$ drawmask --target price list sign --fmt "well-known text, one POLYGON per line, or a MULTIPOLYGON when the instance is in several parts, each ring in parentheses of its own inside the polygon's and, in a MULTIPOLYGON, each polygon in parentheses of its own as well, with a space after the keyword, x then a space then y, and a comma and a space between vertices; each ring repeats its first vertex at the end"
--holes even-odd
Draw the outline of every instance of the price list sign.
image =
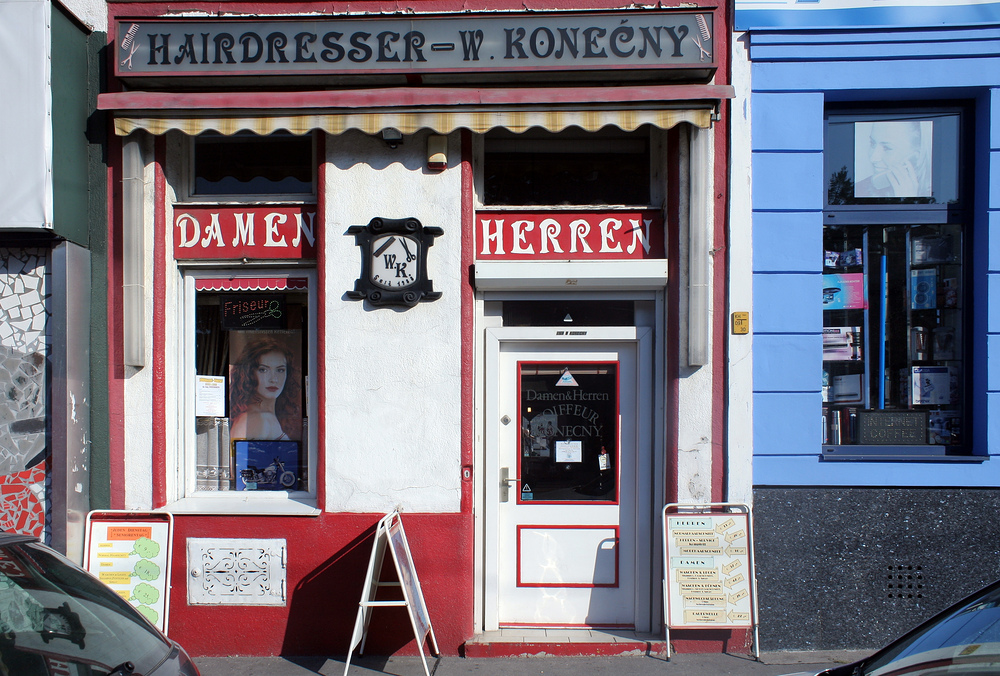
POLYGON ((111 510, 91 512, 87 518, 87 538, 84 564, 87 570, 107 585, 159 629, 166 634, 169 597, 170 560, 172 535, 172 517, 168 514, 130 513, 111 510))
POLYGON ((752 626, 751 580, 748 515, 744 513, 723 513, 719 514, 674 514, 666 518, 666 588, 668 626, 675 628, 740 628, 752 626))

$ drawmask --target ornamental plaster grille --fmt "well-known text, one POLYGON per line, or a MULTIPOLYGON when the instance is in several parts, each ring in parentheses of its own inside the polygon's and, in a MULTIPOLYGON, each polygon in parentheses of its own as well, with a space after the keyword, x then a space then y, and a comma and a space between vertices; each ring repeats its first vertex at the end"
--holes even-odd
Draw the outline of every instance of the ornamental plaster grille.
POLYGON ((187 542, 188 576, 188 603, 194 605, 286 605, 286 541, 282 539, 228 539, 190 538, 187 542))

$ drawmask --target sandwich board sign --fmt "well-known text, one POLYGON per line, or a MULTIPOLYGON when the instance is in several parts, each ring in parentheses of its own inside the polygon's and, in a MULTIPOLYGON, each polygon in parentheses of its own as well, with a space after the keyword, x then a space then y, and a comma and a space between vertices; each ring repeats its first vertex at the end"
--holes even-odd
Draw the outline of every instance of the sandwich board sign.
POLYGON ((106 584, 135 608, 163 633, 167 633, 170 584, 170 568, 173 527, 172 515, 168 513, 146 513, 112 510, 90 512, 87 516, 84 566, 86 570, 106 584))
POLYGON ((672 628, 704 628, 749 629, 754 632, 754 654, 757 655, 756 597, 752 542, 752 521, 749 506, 737 503, 709 503, 705 504, 668 504, 663 511, 664 572, 664 615, 669 659, 669 633, 672 628))
POLYGON ((360 645, 359 654, 363 654, 365 641, 367 637, 372 610, 377 607, 406 607, 424 668, 425 676, 431 676, 423 648, 426 639, 432 655, 440 655, 422 593, 399 512, 393 511, 381 519, 377 525, 374 542, 351 641, 345 662, 344 676, 347 676, 353 651, 360 645), (390 551, 394 563, 398 581, 383 582, 379 579, 386 550, 390 551), (403 598, 396 600, 375 600, 380 587, 397 587, 401 589, 403 598))

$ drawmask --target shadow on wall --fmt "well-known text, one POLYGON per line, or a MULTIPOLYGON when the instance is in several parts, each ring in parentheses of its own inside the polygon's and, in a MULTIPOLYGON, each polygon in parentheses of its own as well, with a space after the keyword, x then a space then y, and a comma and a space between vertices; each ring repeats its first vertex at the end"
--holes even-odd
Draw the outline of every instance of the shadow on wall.
MULTIPOLYGON (((289 596, 288 618, 281 655, 346 655, 350 643, 374 540, 375 527, 374 523, 301 580, 289 596)), ((397 653, 413 640, 413 632, 406 609, 402 607, 375 608, 372 612, 365 648, 365 655, 391 655, 397 653)), ((386 552, 380 579, 384 581, 396 581, 395 572, 390 553, 386 552)), ((383 600, 401 598, 399 587, 387 587, 380 591, 377 598, 383 600)))
MULTIPOLYGON (((357 130, 349 130, 327 142, 327 148, 334 147, 333 166, 339 170, 348 170, 358 165, 366 165, 376 172, 384 170, 393 165, 399 165, 399 170, 429 175, 437 175, 442 172, 427 168, 427 141, 432 132, 425 129, 403 137, 402 141, 392 147, 378 135, 369 135, 357 130)), ((369 177, 377 181, 383 182, 383 189, 375 194, 380 194, 385 192, 385 177, 377 174, 369 177)))

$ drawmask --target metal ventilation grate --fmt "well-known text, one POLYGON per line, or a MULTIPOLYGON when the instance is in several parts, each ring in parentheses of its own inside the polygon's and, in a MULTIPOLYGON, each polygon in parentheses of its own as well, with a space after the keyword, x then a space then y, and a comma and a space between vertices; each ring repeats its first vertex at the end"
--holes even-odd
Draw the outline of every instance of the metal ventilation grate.
POLYGON ((286 563, 287 547, 285 539, 255 539, 187 538, 188 588, 188 603, 192 605, 263 605, 282 606, 286 604, 286 563))
POLYGON ((889 565, 887 572, 887 594, 889 599, 922 599, 924 588, 924 574, 920 565, 889 565))

